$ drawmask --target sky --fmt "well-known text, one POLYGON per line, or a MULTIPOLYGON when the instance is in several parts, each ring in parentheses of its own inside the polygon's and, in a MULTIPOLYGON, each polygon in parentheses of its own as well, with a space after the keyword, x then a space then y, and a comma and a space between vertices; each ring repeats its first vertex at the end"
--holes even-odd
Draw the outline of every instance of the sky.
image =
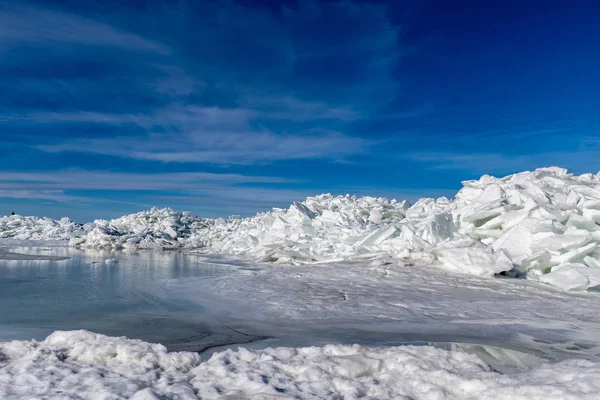
POLYGON ((464 181, 488 174, 498 176, 555 164, 578 174, 600 170, 600 64, 598 15, 600 4, 593 1, 400 1, 232 0, 38 1, 0 1, 0 213, 72 218, 82 222, 114 217, 156 206, 192 211, 202 216, 250 215, 321 193, 367 195, 412 200, 422 197, 453 196, 464 181))

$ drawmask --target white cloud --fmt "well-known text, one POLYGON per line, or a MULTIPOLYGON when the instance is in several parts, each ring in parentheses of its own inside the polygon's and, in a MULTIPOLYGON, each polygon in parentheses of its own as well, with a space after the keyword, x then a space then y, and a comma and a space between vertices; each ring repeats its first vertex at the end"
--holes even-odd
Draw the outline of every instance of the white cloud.
POLYGON ((361 118, 361 114, 353 110, 351 106, 331 106, 324 102, 320 101, 311 101, 303 100, 286 95, 277 97, 273 96, 266 96, 256 93, 252 94, 248 93, 240 101, 241 105, 256 110, 260 110, 260 117, 266 119, 296 121, 335 120, 347 122, 356 120, 361 118))
POLYGON ((128 32, 120 30, 101 22, 68 13, 47 9, 42 6, 22 4, 16 5, 8 5, 3 3, 0 12, 0 50, 28 44, 37 44, 46 46, 53 43, 93 46, 102 46, 132 50, 139 50, 155 52, 165 54, 169 53, 168 47, 158 43, 128 32))
POLYGON ((430 169, 467 171, 476 174, 494 173, 498 174, 511 173, 543 167, 558 166, 581 172, 594 172, 600 169, 600 149, 583 149, 579 151, 547 152, 527 155, 519 154, 485 153, 461 153, 427 152, 413 153, 405 156, 409 159, 427 164, 430 169))
POLYGON ((103 154, 128 158, 169 162, 185 162, 245 165, 295 159, 339 159, 365 151, 373 142, 359 138, 350 137, 334 131, 311 129, 305 131, 276 134, 266 129, 254 127, 254 119, 261 116, 260 112, 242 108, 226 109, 215 107, 174 106, 157 111, 153 115, 135 114, 114 114, 91 112, 65 112, 61 113, 37 112, 0 117, 0 121, 16 123, 37 124, 68 123, 95 123, 116 126, 134 126, 149 131, 144 135, 111 138, 79 139, 51 144, 37 145, 37 149, 47 152, 75 152, 103 154))
POLYGON ((286 206, 317 192, 307 188, 300 189, 288 186, 297 182, 274 177, 247 176, 236 174, 219 174, 187 172, 183 173, 136 173, 79 170, 75 171, 29 172, 6 172, 0 174, 0 198, 47 200, 66 204, 93 205, 108 203, 117 203, 134 205, 138 208, 147 208, 157 205, 199 210, 229 208, 233 212, 254 213, 258 209, 267 209, 273 206, 286 206), (119 197, 124 200, 116 200, 108 196, 100 195, 96 192, 114 192, 115 190, 132 194, 119 197), (269 186, 256 188, 257 184, 269 186))
POLYGON ((18 190, 0 189, 0 198, 27 199, 45 200, 49 200, 59 202, 66 202, 81 201, 83 198, 75 196, 71 196, 67 195, 61 190, 18 190))
POLYGON ((219 132, 188 133, 184 135, 166 134, 154 134, 141 138, 90 139, 58 144, 38 145, 38 149, 47 152, 74 152, 93 153, 145 160, 168 162, 208 163, 218 165, 241 165, 266 164, 283 160, 318 159, 337 159, 361 153, 371 142, 358 138, 348 137, 336 132, 327 132, 317 135, 276 135, 268 131, 258 132, 235 132, 231 133, 219 132))
POLYGON ((140 191, 145 190, 154 191, 177 190, 188 192, 193 192, 207 186, 240 184, 247 183, 284 183, 289 181, 274 177, 247 176, 236 174, 217 174, 201 172, 161 173, 133 173, 101 171, 74 170, 76 171, 28 172, 6 172, 0 173, 0 189, 19 190, 71 190, 140 191))

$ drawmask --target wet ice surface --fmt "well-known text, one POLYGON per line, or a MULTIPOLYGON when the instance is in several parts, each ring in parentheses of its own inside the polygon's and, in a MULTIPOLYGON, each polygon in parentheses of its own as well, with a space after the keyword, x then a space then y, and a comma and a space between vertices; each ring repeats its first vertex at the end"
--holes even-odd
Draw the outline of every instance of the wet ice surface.
POLYGON ((308 266, 267 266, 250 276, 229 276, 200 280, 170 281, 169 286, 172 296, 195 301, 228 322, 229 326, 257 335, 267 335, 275 330, 278 334, 271 345, 302 346, 330 343, 359 343, 365 345, 394 345, 410 343, 438 343, 443 347, 448 342, 477 344, 504 348, 527 353, 553 361, 571 358, 584 358, 597 361, 600 356, 600 296, 596 293, 566 293, 536 282, 506 278, 488 279, 445 273, 429 266, 370 266, 364 263, 343 262, 308 266))
POLYGON ((0 340, 25 339, 43 339, 55 330, 83 329, 114 336, 125 336, 164 344, 171 350, 196 350, 229 343, 243 343, 257 338, 233 331, 219 323, 201 307, 181 299, 174 300, 165 292, 165 283, 171 280, 203 279, 213 276, 244 273, 243 265, 212 264, 200 261, 196 255, 177 252, 121 252, 85 251, 41 243, 35 247, 18 247, 6 244, 0 245, 0 340))

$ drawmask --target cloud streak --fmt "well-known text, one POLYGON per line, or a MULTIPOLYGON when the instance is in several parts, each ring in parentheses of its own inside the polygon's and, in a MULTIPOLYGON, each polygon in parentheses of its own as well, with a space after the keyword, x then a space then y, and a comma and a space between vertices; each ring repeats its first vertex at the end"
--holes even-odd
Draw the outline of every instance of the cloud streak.
POLYGON ((190 192, 201 189, 205 185, 224 185, 270 183, 285 183, 294 182, 285 179, 274 177, 247 176, 236 174, 217 174, 201 172, 161 173, 136 173, 101 171, 90 171, 81 170, 77 171, 27 172, 5 172, 0 175, 0 189, 73 190, 135 191, 150 190, 148 191, 180 190, 190 192))
POLYGON ((12 4, 1 2, 0 17, 0 50, 6 50, 25 45, 57 45, 64 44, 84 46, 96 46, 116 48, 127 50, 147 51, 168 54, 169 48, 156 42, 145 39, 135 34, 120 30, 104 23, 76 15, 44 8, 38 5, 12 4))
POLYGON ((375 143, 364 139, 346 136, 338 132, 314 129, 297 132, 274 133, 267 129, 253 126, 254 121, 264 114, 248 109, 224 109, 217 107, 187 106, 160 110, 155 115, 133 114, 114 114, 91 112, 76 112, 58 113, 40 112, 0 117, 0 123, 23 123, 27 125, 92 123, 126 127, 135 127, 150 133, 140 136, 127 136, 116 138, 77 139, 68 142, 38 145, 37 149, 47 152, 77 152, 102 154, 127 158, 168 162, 181 162, 246 165, 256 163, 268 163, 284 160, 312 159, 316 158, 337 159, 363 152, 369 146, 375 143))
MULTIPOLYGON (((236 174, 214 174, 201 172, 167 173, 137 173, 80 170, 76 171, 30 172, 10 172, 0 174, 0 198, 48 201, 69 205, 93 207, 109 204, 133 205, 136 209, 154 206, 168 206, 183 209, 191 209, 201 215, 219 215, 219 211, 228 210, 232 213, 254 214, 258 210, 264 210, 275 206, 286 207, 294 201, 300 201, 314 193, 314 189, 298 188, 300 182, 274 177, 248 176, 236 174), (109 193, 117 193, 122 194, 116 198, 109 193)), ((90 214, 95 218, 100 217, 103 213, 90 214)))
POLYGON ((196 136, 192 134, 183 136, 171 134, 154 134, 144 138, 128 138, 79 140, 62 144, 37 145, 37 148, 45 152, 71 152, 92 153, 129 158, 174 163, 206 163, 218 165, 238 165, 267 164, 283 160, 344 158, 361 152, 369 142, 359 138, 350 138, 334 132, 310 136, 278 135, 266 131, 262 133, 252 132, 239 132, 226 134, 209 132, 196 136))
POLYGON ((578 151, 549 152, 534 154, 475 153, 422 152, 406 155, 409 159, 428 165, 429 170, 454 170, 465 171, 476 174, 497 173, 511 173, 554 165, 567 167, 572 170, 582 172, 600 171, 600 149, 589 148, 578 151))
POLYGON ((58 202, 80 202, 85 199, 81 197, 65 195, 64 191, 58 190, 20 190, 0 189, 0 198, 24 199, 47 200, 58 202))

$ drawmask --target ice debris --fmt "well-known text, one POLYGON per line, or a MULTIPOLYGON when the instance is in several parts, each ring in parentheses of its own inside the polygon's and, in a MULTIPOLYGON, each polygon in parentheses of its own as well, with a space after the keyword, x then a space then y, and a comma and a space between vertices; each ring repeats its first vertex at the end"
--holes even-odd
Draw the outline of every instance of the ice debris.
POLYGON ((408 202, 369 197, 319 195, 291 205, 288 209, 276 209, 247 218, 209 219, 168 209, 153 209, 110 221, 98 220, 82 227, 67 220, 55 221, 30 217, 5 217, 0 220, 0 238, 71 239, 71 244, 76 247, 115 249, 125 248, 200 249, 213 252, 249 256, 263 262, 295 264, 339 260, 385 260, 382 262, 432 263, 452 271, 487 277, 506 270, 568 290, 581 290, 600 285, 600 173, 575 176, 560 168, 550 167, 514 174, 499 179, 485 174, 479 180, 465 181, 454 199, 421 199, 411 206, 408 202))
POLYGON ((85 235, 73 235, 70 241, 72 246, 85 248, 106 249, 136 248, 145 249, 155 248, 166 249, 174 249, 185 247, 192 233, 206 228, 211 219, 202 219, 189 212, 180 212, 169 209, 152 208, 151 210, 145 211, 111 220, 97 220, 84 226, 85 235))
POLYGON ((228 350, 214 354, 211 358, 203 362, 198 354, 189 352, 169 353, 163 345, 106 336, 84 331, 56 331, 43 341, 17 341, 0 343, 0 399, 54 398, 67 399, 234 399, 329 399, 333 398, 356 399, 386 399, 390 398, 437 399, 571 399, 596 398, 600 387, 600 365, 589 360, 568 360, 556 363, 522 362, 522 356, 515 360, 520 367, 513 373, 502 374, 490 366, 489 361, 515 359, 515 352, 505 351, 473 351, 472 346, 453 346, 448 350, 429 346, 365 347, 358 345, 327 345, 322 347, 249 349, 228 350), (486 361, 474 354, 484 353, 486 361))
POLYGON ((25 240, 68 240, 74 237, 82 236, 84 233, 83 225, 72 222, 69 218, 63 218, 59 220, 53 220, 49 218, 41 218, 30 216, 11 215, 0 217, 0 239, 25 240))

